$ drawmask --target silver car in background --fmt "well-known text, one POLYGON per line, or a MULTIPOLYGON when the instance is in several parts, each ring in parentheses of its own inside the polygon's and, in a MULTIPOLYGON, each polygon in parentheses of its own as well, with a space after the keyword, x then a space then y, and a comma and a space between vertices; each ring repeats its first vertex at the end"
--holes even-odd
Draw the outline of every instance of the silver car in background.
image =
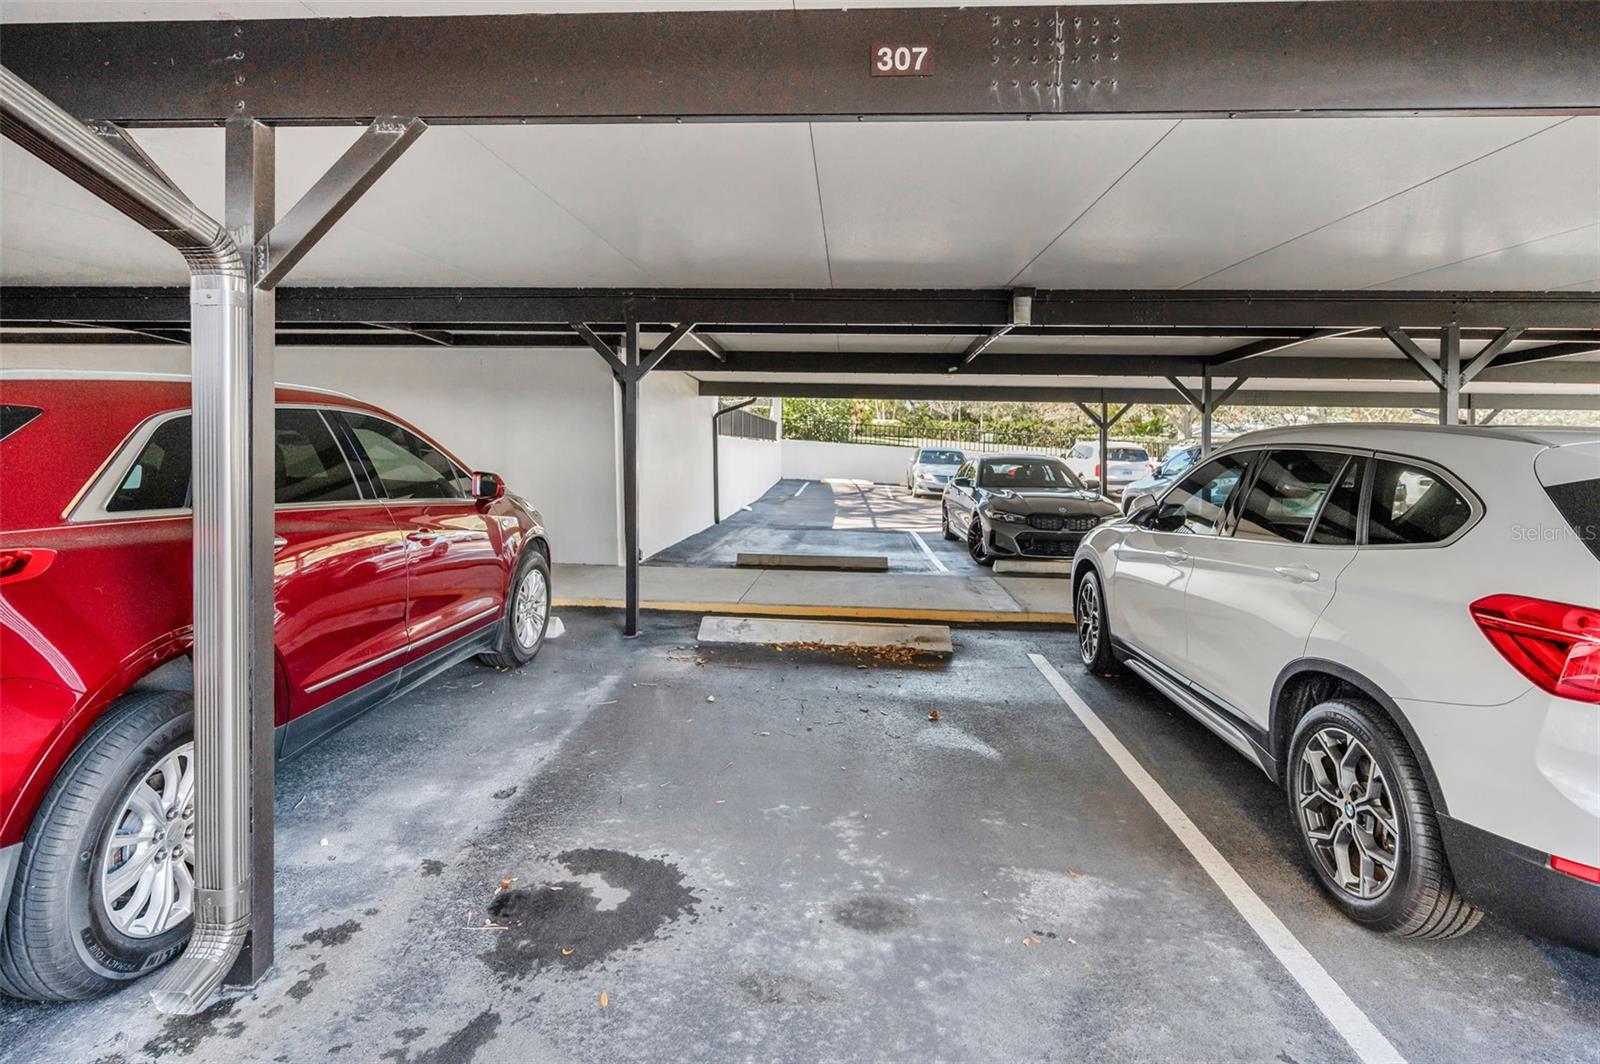
POLYGON ((920 448, 914 452, 906 473, 904 486, 914 496, 942 494, 947 483, 965 461, 965 454, 958 450, 942 448, 920 448))

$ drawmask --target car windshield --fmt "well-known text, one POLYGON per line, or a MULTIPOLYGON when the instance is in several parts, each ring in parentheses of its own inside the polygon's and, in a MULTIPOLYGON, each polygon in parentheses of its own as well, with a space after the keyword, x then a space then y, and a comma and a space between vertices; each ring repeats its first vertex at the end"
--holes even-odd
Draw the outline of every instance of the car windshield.
POLYGON ((999 489, 1075 489, 1083 486, 1066 466, 1057 460, 1042 458, 984 460, 980 466, 978 482, 981 487, 999 489))
POLYGON ((923 464, 934 465, 960 465, 964 459, 962 452, 951 450, 943 450, 925 449, 920 452, 918 461, 923 464))
POLYGON ((1130 447, 1109 447, 1108 452, 1110 461, 1117 462, 1149 462, 1149 453, 1142 448, 1130 447))

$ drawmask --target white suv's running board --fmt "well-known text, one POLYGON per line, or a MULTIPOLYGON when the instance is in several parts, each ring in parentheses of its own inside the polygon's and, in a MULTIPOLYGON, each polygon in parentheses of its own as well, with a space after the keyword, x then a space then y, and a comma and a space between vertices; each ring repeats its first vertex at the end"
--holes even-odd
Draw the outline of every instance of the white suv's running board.
POLYGON ((1130 657, 1124 664, 1234 748, 1266 772, 1266 767, 1249 739, 1234 725, 1182 686, 1138 659, 1130 657))

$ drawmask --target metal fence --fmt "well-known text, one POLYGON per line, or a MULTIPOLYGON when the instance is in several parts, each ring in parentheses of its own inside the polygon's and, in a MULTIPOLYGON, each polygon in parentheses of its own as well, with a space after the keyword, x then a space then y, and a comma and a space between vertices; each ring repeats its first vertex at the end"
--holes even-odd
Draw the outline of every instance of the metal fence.
POLYGON ((718 420, 718 430, 720 435, 725 436, 759 440, 776 441, 778 437, 778 423, 770 418, 742 408, 724 414, 718 420))
MULTIPOLYGON (((863 424, 841 433, 829 434, 827 438, 837 442, 916 448, 952 448, 971 454, 1022 452, 1062 455, 1081 439, 1093 441, 1097 438, 1093 433, 1081 434, 1066 430, 1035 433, 1012 431, 996 433, 979 431, 975 425, 971 432, 949 431, 937 434, 913 431, 904 426, 863 424)), ((1162 455, 1175 441, 1163 438, 1149 438, 1120 434, 1113 429, 1110 438, 1145 446, 1154 457, 1162 455)), ((786 426, 786 436, 790 438, 810 438, 795 430, 794 426, 786 426)))

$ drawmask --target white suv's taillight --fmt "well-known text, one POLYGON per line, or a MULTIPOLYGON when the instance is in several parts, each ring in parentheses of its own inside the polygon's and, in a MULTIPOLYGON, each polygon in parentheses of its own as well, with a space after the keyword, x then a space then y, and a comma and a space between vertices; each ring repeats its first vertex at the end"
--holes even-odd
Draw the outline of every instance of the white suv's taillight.
POLYGON ((1600 704, 1600 610, 1503 593, 1475 601, 1470 608, 1472 616, 1491 643, 1511 665, 1546 692, 1588 703, 1600 704))

